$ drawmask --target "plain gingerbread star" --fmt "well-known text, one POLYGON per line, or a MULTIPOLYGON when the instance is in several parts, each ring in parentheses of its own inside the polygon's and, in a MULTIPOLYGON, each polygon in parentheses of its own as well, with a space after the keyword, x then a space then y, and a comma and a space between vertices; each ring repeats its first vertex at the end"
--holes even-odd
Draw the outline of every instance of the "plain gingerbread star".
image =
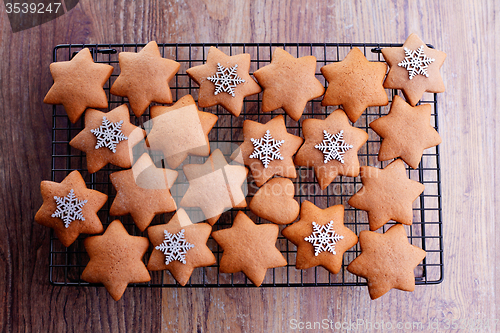
POLYGON ((384 88, 397 89, 401 89, 410 105, 415 106, 422 97, 424 92, 439 93, 445 91, 445 87, 439 71, 446 57, 446 53, 438 50, 427 47, 421 39, 417 35, 413 33, 407 39, 402 47, 383 48, 382 51, 384 58, 390 67, 388 74, 384 83, 384 88), (427 66, 427 71, 428 77, 421 74, 416 74, 411 80, 409 72, 405 67, 398 65, 405 61, 405 47, 410 51, 417 51, 421 47, 423 48, 423 52, 426 58, 435 59, 427 66))
POLYGON ((120 52, 119 57, 120 73, 110 90, 111 93, 118 96, 127 97, 132 110, 137 117, 141 116, 147 108, 152 102, 163 103, 172 103, 172 96, 169 85, 169 81, 175 76, 180 67, 179 63, 173 60, 162 58, 156 41, 150 41, 139 53, 131 52, 120 52))
POLYGON ((260 93, 262 89, 249 74, 250 64, 250 55, 246 53, 232 56, 228 56, 221 51, 214 47, 210 47, 205 64, 189 68, 186 72, 200 87, 198 98, 198 103, 201 108, 209 107, 220 104, 231 113, 235 116, 239 116, 243 106, 243 99, 248 96, 260 93), (245 81, 232 85, 228 85, 227 82, 222 82, 222 87, 227 89, 233 85, 234 97, 227 91, 222 91, 216 94, 216 84, 208 79, 218 73, 222 79, 218 65, 222 66, 225 70, 226 75, 235 66, 237 66, 234 74, 227 76, 233 79, 235 75, 245 81))
POLYGON ((146 252, 149 246, 149 241, 146 237, 130 236, 119 220, 114 220, 107 228, 103 235, 89 237, 83 242, 90 259, 82 274, 82 279, 90 283, 102 283, 115 301, 120 300, 129 283, 143 283, 151 280, 149 273, 144 264, 142 258, 146 252))
POLYGON ((396 224, 390 228, 383 234, 365 230, 360 232, 359 241, 362 253, 348 265, 347 270, 356 275, 366 278, 368 283, 369 292, 371 299, 379 298, 393 288, 399 289, 405 291, 414 291, 415 287, 415 283, 414 268, 426 257, 426 252, 420 248, 413 245, 409 244, 404 226, 400 224, 396 224))
POLYGON ((383 138, 380 148, 378 157, 379 161, 386 161, 400 156, 408 165, 415 169, 418 167, 424 150, 436 146, 441 143, 441 138, 438 133, 430 124, 432 108, 430 104, 425 104, 414 107, 406 103, 403 99, 396 95, 394 98, 388 115, 382 117, 368 124, 377 134, 383 138))
POLYGON ((61 242, 65 247, 69 247, 78 237, 80 233, 91 234, 99 233, 103 231, 103 227, 97 213, 107 201, 107 195, 95 190, 88 189, 81 175, 78 171, 72 171, 61 183, 46 181, 41 181, 41 192, 43 200, 43 204, 35 216, 35 221, 40 224, 54 229, 56 235, 61 242), (54 197, 56 196, 60 198, 65 197, 72 191, 77 201, 86 201, 82 208, 82 215, 85 220, 75 219, 71 221, 67 229, 63 220, 59 217, 52 216, 56 211, 58 205, 54 197))
POLYGON ((302 115, 307 102, 322 95, 325 90, 320 81, 315 77, 316 65, 316 58, 313 56, 307 56, 296 58, 281 48, 276 48, 272 57, 271 64, 263 67, 253 73, 258 82, 264 89, 262 101, 262 112, 269 112, 281 108, 293 119, 297 121, 302 115))
POLYGON ((212 231, 212 227, 206 223, 192 223, 187 214, 183 209, 179 209, 167 224, 153 226, 148 228, 148 236, 153 246, 153 250, 149 259, 147 268, 152 271, 164 270, 168 270, 179 284, 183 286, 187 283, 195 268, 210 266, 216 263, 216 259, 213 253, 206 245, 208 239, 212 231), (165 265, 166 257, 165 253, 155 247, 163 243, 165 239, 165 230, 173 235, 182 231, 184 229, 184 238, 186 242, 195 246, 186 251, 185 256, 185 263, 178 260, 174 260, 165 265))
POLYGON ((388 97, 386 91, 384 90, 383 83, 387 69, 387 65, 382 62, 370 62, 358 48, 353 48, 343 60, 339 62, 328 64, 320 69, 329 84, 322 102, 322 106, 335 105, 342 105, 345 112, 351 121, 354 122, 358 119, 367 107, 374 106, 384 106, 388 104, 388 97))
POLYGON ((110 179, 117 192, 116 196, 110 208, 109 214, 115 216, 121 216, 130 214, 138 228, 143 231, 148 227, 155 215, 175 211, 177 207, 170 190, 178 175, 177 171, 161 168, 157 168, 147 153, 144 153, 135 163, 131 169, 115 172, 110 174, 110 179))
POLYGON ((272 268, 286 266, 287 262, 281 253, 276 247, 276 242, 279 232, 279 227, 274 224, 256 224, 246 215, 240 211, 234 220, 231 228, 216 231, 212 232, 212 236, 217 243, 222 247, 223 251, 222 257, 220 263, 220 272, 225 273, 231 273, 242 272, 257 286, 261 285, 265 277, 267 269, 272 268))
POLYGON ((348 202, 351 206, 368 212, 368 218, 371 231, 377 230, 391 220, 393 220, 407 225, 411 225, 413 221, 413 213, 412 204, 416 199, 425 189, 424 185, 416 181, 409 179, 406 174, 406 169, 402 160, 397 159, 383 169, 367 166, 363 166, 360 173, 363 186, 360 190, 351 197, 348 202))
POLYGON ((74 123, 78 120, 87 108, 108 108, 107 96, 103 89, 104 85, 111 75, 113 71, 113 67, 106 64, 94 63, 90 52, 88 48, 84 48, 75 55, 70 61, 56 62, 50 64, 50 69, 54 82, 52 86, 45 97, 43 102, 49 104, 62 104, 67 112, 70 121, 74 123))

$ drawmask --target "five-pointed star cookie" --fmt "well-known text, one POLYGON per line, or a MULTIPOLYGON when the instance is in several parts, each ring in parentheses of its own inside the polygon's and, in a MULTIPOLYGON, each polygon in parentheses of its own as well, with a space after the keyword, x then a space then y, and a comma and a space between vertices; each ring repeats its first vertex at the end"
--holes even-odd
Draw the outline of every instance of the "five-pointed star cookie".
POLYGON ((243 106, 243 99, 248 96, 261 92, 261 88, 249 74, 250 64, 250 55, 246 53, 232 56, 228 56, 213 46, 209 48, 206 64, 189 68, 186 72, 200 87, 198 98, 198 105, 203 108, 220 104, 231 113, 235 116, 239 116, 243 106))
POLYGON ((281 108, 293 119, 297 121, 301 116, 308 101, 321 96, 324 92, 324 88, 320 81, 315 77, 316 65, 316 58, 313 56, 307 56, 296 58, 281 48, 276 48, 273 54, 271 64, 263 67, 253 73, 258 82, 264 89, 262 101, 262 112, 269 112, 281 108))
POLYGON ((50 69, 54 82, 44 99, 44 103, 51 104, 62 104, 67 112, 70 122, 75 123, 87 108, 108 108, 108 103, 106 95, 103 89, 104 85, 109 78, 113 71, 113 67, 109 65, 105 64, 94 63, 88 47, 80 51, 69 61, 50 63, 50 69))
POLYGON ((147 108, 152 102, 163 103, 172 103, 172 96, 169 86, 169 82, 175 75, 181 66, 178 62, 168 59, 162 57, 157 44, 155 41, 150 41, 139 53, 131 52, 123 52, 119 53, 120 74, 112 86, 110 92, 118 96, 127 97, 132 110, 137 117, 141 116, 147 108))
POLYGON ((413 221, 413 216, 412 203, 425 189, 424 185, 407 177, 406 170, 403 160, 397 159, 383 169, 367 166, 361 167, 361 178, 363 186, 360 190, 351 197, 348 202, 351 206, 368 212, 368 218, 370 226, 370 230, 376 230, 386 224, 390 219, 407 225, 411 225, 413 221))
POLYGON ((293 162, 293 156, 301 145, 304 139, 287 132, 283 116, 279 115, 264 124, 250 120, 245 120, 243 126, 244 141, 237 150, 233 154, 231 159, 249 166, 256 184, 259 187, 275 175, 278 175, 289 178, 294 178, 297 176, 295 166, 293 162))
POLYGON ((87 168, 90 173, 95 173, 109 163, 124 168, 130 168, 132 164, 133 158, 132 150, 135 145, 145 138, 145 131, 130 123, 130 118, 129 111, 126 105, 124 104, 106 113, 92 109, 87 110, 85 117, 85 128, 68 143, 73 147, 86 153, 87 168))
POLYGON ((88 237, 84 242, 85 248, 91 260, 88 263, 82 274, 82 279, 90 283, 102 283, 116 302, 121 298, 129 283, 141 283, 150 281, 151 277, 142 260, 149 246, 149 241, 146 237, 130 236, 119 220, 114 220, 107 228, 104 235, 88 237))
POLYGON ((441 143, 441 139, 438 133, 430 124, 432 108, 429 104, 425 104, 414 107, 406 103, 403 99, 396 95, 393 101, 388 115, 377 119, 369 124, 374 131, 383 138, 380 148, 378 157, 379 161, 386 161, 400 156, 408 165, 415 169, 418 167, 424 150, 435 146, 441 143))
POLYGON ((155 106, 151 107, 150 113, 153 125, 151 130, 147 137, 148 143, 151 149, 162 151, 167 164, 173 169, 177 168, 186 158, 189 155, 208 156, 210 152, 210 147, 208 138, 208 134, 218 120, 217 116, 207 112, 199 111, 194 100, 191 95, 186 95, 181 98, 172 107, 160 106, 155 106))
POLYGON ((369 62, 358 48, 353 48, 342 61, 330 64, 322 67, 321 71, 329 84, 325 95, 322 101, 322 105, 342 105, 345 112, 351 121, 355 122, 368 106, 383 106, 388 104, 388 97, 386 91, 384 90, 383 83, 387 69, 387 64, 380 62, 369 62))
POLYGON ((246 167, 239 165, 229 165, 221 151, 217 148, 210 156, 204 164, 191 164, 182 166, 184 173, 189 182, 189 187, 181 201, 181 206, 188 207, 200 207, 206 217, 208 222, 212 225, 216 223, 222 213, 229 208, 242 208, 246 207, 245 195, 242 190, 242 186, 246 179, 248 172, 246 167))
POLYGON ((274 224, 256 224, 246 215, 240 211, 236 217, 231 228, 216 231, 212 232, 212 236, 218 244, 222 247, 223 251, 222 257, 220 263, 220 272, 225 273, 231 273, 242 272, 257 286, 261 285, 265 277, 267 269, 272 268, 286 266, 287 262, 281 253, 276 247, 276 242, 279 232, 279 227, 274 224))
POLYGON ((360 232, 359 241, 362 253, 348 265, 347 270, 356 275, 366 278, 368 283, 369 292, 371 299, 375 299, 387 293, 390 289, 394 288, 406 291, 414 291, 415 287, 415 283, 414 268, 426 257, 426 252, 420 248, 413 245, 409 244, 404 226, 400 224, 396 224, 383 234, 365 230, 360 232))
POLYGON ((423 95, 424 92, 439 93, 445 91, 445 87, 439 71, 446 57, 446 53, 438 50, 427 47, 421 39, 415 34, 411 34, 404 43, 402 47, 383 48, 382 53, 386 61, 390 67, 389 72, 384 83, 384 88, 399 89, 401 88, 406 98, 412 106, 416 105, 423 95), (412 57, 408 59, 408 53, 413 53, 412 57))
POLYGON ((163 270, 168 270, 180 285, 184 286, 188 281, 194 269, 198 267, 204 267, 212 265, 216 263, 216 259, 214 255, 206 245, 208 239, 213 228, 207 223, 199 223, 193 224, 186 213, 183 209, 179 209, 167 224, 153 226, 148 228, 148 236, 153 246, 153 250, 149 259, 147 268, 152 271, 163 270), (166 265, 167 258, 172 260, 166 265), (168 232, 168 241, 165 233, 168 232), (182 239, 178 236, 182 234, 182 239), (175 235, 179 237, 172 237, 175 235))
POLYGON ((178 176, 178 172, 170 169, 157 168, 147 153, 144 153, 135 163, 131 169, 121 171, 110 174, 110 179, 117 192, 116 196, 109 211, 110 215, 119 216, 130 214, 138 228, 143 231, 147 228, 156 214, 160 214, 175 211, 177 207, 175 202, 170 192, 170 189, 178 176))
POLYGON ((303 121, 302 128, 305 141, 295 157, 295 164, 302 166, 313 167, 320 186, 323 191, 338 175, 354 177, 358 176, 359 172, 359 168, 358 151, 367 140, 369 135, 364 131, 351 126, 345 113, 340 108, 332 112, 325 120, 315 119, 307 119, 303 121))
POLYGON ((64 246, 68 247, 76 240, 80 233, 93 234, 99 233, 103 231, 103 227, 97 213, 107 200, 107 195, 91 189, 87 189, 85 182, 78 171, 73 171, 60 183, 49 181, 41 181, 41 192, 43 200, 43 204, 36 214, 35 221, 40 224, 54 229, 56 235, 64 246))

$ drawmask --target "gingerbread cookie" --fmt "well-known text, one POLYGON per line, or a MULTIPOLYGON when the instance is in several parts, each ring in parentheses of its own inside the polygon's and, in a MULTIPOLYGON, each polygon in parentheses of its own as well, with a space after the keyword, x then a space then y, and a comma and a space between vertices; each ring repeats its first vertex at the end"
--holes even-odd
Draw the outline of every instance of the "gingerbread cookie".
POLYGON ((56 235, 61 242, 65 247, 69 247, 78 237, 80 233, 93 234, 99 233, 103 231, 103 227, 97 213, 107 201, 107 195, 94 190, 88 189, 81 175, 78 171, 73 171, 60 183, 49 181, 41 181, 41 192, 43 199, 43 204, 35 216, 35 221, 40 224, 54 229, 56 235))
POLYGON ((281 48, 276 48, 273 53, 272 57, 271 64, 263 67, 254 72, 255 77, 264 90, 262 100, 262 112, 269 112, 281 108, 293 119, 298 121, 301 116, 308 101, 323 95, 325 89, 319 80, 315 78, 316 64, 316 58, 313 56, 307 56, 296 58, 281 48))
POLYGON ((383 234, 365 230, 360 232, 359 241, 362 253, 348 265, 347 270, 352 273, 367 279, 369 292, 371 299, 379 298, 393 288, 399 289, 405 291, 414 291, 415 287, 415 283, 414 268, 426 257, 426 252, 420 248, 409 244, 404 226, 400 224, 396 224, 390 228, 383 234))
POLYGON ((50 63, 50 69, 54 83, 45 97, 43 102, 49 104, 62 104, 67 112, 70 122, 75 123, 87 108, 108 108, 107 96, 103 89, 104 85, 111 75, 113 71, 113 67, 106 64, 94 63, 89 48, 85 48, 80 51, 69 61, 50 63))
POLYGON ((220 263, 220 272, 225 273, 231 273, 242 272, 257 286, 261 285, 265 277, 267 269, 272 268, 286 266, 287 262, 281 253, 275 246, 279 232, 279 227, 274 224, 256 224, 242 212, 240 210, 236 217, 231 228, 221 230, 212 232, 212 236, 218 244, 222 247, 223 251, 222 257, 220 263))
POLYGON ((368 125, 379 135, 384 139, 381 144, 378 157, 379 161, 386 161, 400 156, 408 165, 415 169, 418 167, 424 150, 436 146, 441 143, 441 138, 438 133, 430 124, 432 107, 428 104, 413 107, 406 103, 403 99, 396 95, 393 100, 389 114, 377 119, 368 125))
POLYGON ((413 213, 412 204, 416 199, 425 189, 424 185, 416 181, 409 179, 406 174, 406 169, 402 160, 398 159, 391 163, 383 169, 367 166, 361 167, 361 178, 363 186, 360 190, 349 199, 348 204, 355 208, 367 211, 370 228, 370 230, 376 230, 386 224, 390 219, 407 225, 411 225, 413 221, 413 213))
POLYGON ((351 121, 355 123, 367 107, 374 106, 384 106, 388 104, 388 97, 386 91, 384 90, 383 83, 387 69, 387 64, 380 62, 369 62, 358 48, 353 48, 343 60, 339 62, 328 64, 320 69, 329 84, 322 102, 322 106, 333 105, 342 105, 345 112, 351 121))
POLYGON ((136 117, 140 117, 152 102, 163 103, 172 103, 172 96, 169 86, 169 82, 179 70, 180 66, 178 62, 168 59, 162 57, 156 42, 150 41, 139 53, 131 52, 119 52, 119 63, 121 72, 112 86, 110 90, 111 93, 118 96, 127 97, 131 108, 136 117))
POLYGON ((250 55, 246 53, 232 56, 228 56, 214 47, 210 47, 205 64, 190 68, 185 72, 200 86, 198 100, 198 105, 204 108, 220 104, 231 113, 235 116, 239 116, 243 106, 243 99, 248 96, 260 93, 262 89, 249 74, 250 64, 250 55))

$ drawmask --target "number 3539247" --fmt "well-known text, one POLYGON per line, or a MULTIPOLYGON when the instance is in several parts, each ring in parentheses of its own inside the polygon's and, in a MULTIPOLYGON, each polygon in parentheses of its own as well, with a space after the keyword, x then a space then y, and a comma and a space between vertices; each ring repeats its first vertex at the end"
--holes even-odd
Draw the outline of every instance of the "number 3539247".
POLYGON ((61 3, 50 3, 46 4, 42 3, 18 3, 16 2, 12 3, 5 3, 7 15, 12 13, 15 14, 25 13, 23 14, 29 13, 34 14, 56 13, 61 9, 61 3))

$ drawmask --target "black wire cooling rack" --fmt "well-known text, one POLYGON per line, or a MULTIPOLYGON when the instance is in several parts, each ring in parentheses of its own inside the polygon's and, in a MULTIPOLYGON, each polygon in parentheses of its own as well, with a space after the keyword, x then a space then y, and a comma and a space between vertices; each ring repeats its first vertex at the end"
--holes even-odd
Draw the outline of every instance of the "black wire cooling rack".
MULTIPOLYGON (((163 56, 181 63, 180 71, 170 83, 174 101, 189 93, 197 100, 198 86, 186 75, 186 69, 204 63, 210 46, 215 46, 228 55, 248 53, 252 56, 250 73, 270 63, 272 53, 276 47, 282 47, 296 57, 314 55, 317 59, 316 77, 327 87, 327 83, 319 70, 321 66, 342 60, 353 47, 358 47, 370 61, 383 61, 380 50, 385 47, 401 46, 401 44, 360 43, 356 44, 340 43, 283 43, 260 44, 252 43, 206 44, 158 44, 163 56)), ((407 168, 408 176, 424 184, 426 189, 413 204, 414 221, 412 226, 405 226, 411 243, 422 248, 427 252, 427 256, 415 270, 415 284, 436 284, 441 282, 443 277, 443 254, 439 146, 425 151, 417 170, 407 168)), ((120 219, 130 234, 148 237, 146 232, 140 232, 129 215, 121 218, 109 216, 109 209, 116 193, 109 180, 109 174, 121 169, 110 165, 93 174, 87 173, 85 154, 71 147, 68 142, 84 128, 83 116, 76 124, 71 124, 62 106, 53 106, 52 155, 52 180, 60 183, 72 170, 79 170, 89 187, 109 195, 109 200, 98 214, 105 227, 116 218, 120 219)), ((348 272, 345 267, 360 253, 359 243, 345 253, 341 271, 335 275, 320 267, 300 271, 294 267, 296 258, 296 246, 280 235, 276 244, 288 262, 287 266, 268 270, 262 287, 313 286, 353 286, 366 285, 366 281, 348 272)), ((338 176, 325 190, 321 191, 317 183, 312 169, 297 167, 298 176, 294 181, 298 203, 309 200, 322 209, 338 203, 345 207, 345 225, 359 235, 360 231, 369 229, 366 212, 351 208, 346 201, 361 187, 360 178, 338 176)), ((235 117, 220 106, 203 109, 219 116, 218 122, 209 135, 210 144, 222 146, 226 143, 240 144, 243 140, 242 127, 245 118, 265 123, 278 114, 284 114, 286 125, 290 133, 301 136, 301 121, 294 121, 280 110, 269 113, 261 113, 262 93, 245 99, 244 108, 240 117, 235 117)), ((89 284, 81 279, 81 274, 89 259, 83 245, 86 235, 82 235, 66 249, 52 233, 50 241, 50 282, 56 285, 80 286, 89 284)), ((138 52, 146 44, 96 44, 78 45, 56 45, 53 55, 53 62, 70 60, 83 47, 90 48, 95 62, 110 64, 116 68, 104 88, 108 97, 108 111, 128 101, 123 98, 111 95, 109 89, 119 73, 118 52, 138 52)), ((218 260, 214 266, 196 269, 186 287, 250 287, 254 285, 241 273, 231 274, 220 273, 218 264, 222 255, 221 249, 211 237, 207 244, 218 260)), ((379 162, 377 156, 381 140, 368 126, 370 122, 388 113, 389 106, 368 108, 354 125, 370 134, 368 141, 359 151, 360 165, 368 165, 382 168, 391 162, 379 162)), ((180 287, 167 271, 150 272, 152 278, 149 283, 131 284, 137 287, 180 287)), ((323 119, 337 107, 322 107, 320 98, 309 102, 301 119, 312 118, 323 119)), ((425 94, 421 103, 429 103, 433 109, 431 121, 434 128, 438 128, 437 94, 425 94)), ((214 230, 229 227, 238 212, 234 209, 224 213, 214 226, 214 230)), ((131 113, 131 124, 144 127, 149 119, 149 109, 138 119, 131 113)), ((173 214, 157 215, 151 225, 167 223, 173 214)), ((257 188, 249 175, 248 182, 248 203, 257 188)), ((247 209, 242 209, 255 223, 267 223, 247 209)), ((183 164, 205 162, 198 157, 189 157, 183 164)), ((390 102, 398 91, 387 90, 390 102)), ((189 184, 184 177, 179 177, 176 181, 180 184, 189 184)), ((144 258, 146 264, 152 250, 151 246, 144 258)), ((393 223, 389 223, 380 230, 386 231, 393 223)), ((227 157, 232 151, 222 151, 227 157)), ((162 166, 161 159, 157 158, 158 166, 162 166)))

